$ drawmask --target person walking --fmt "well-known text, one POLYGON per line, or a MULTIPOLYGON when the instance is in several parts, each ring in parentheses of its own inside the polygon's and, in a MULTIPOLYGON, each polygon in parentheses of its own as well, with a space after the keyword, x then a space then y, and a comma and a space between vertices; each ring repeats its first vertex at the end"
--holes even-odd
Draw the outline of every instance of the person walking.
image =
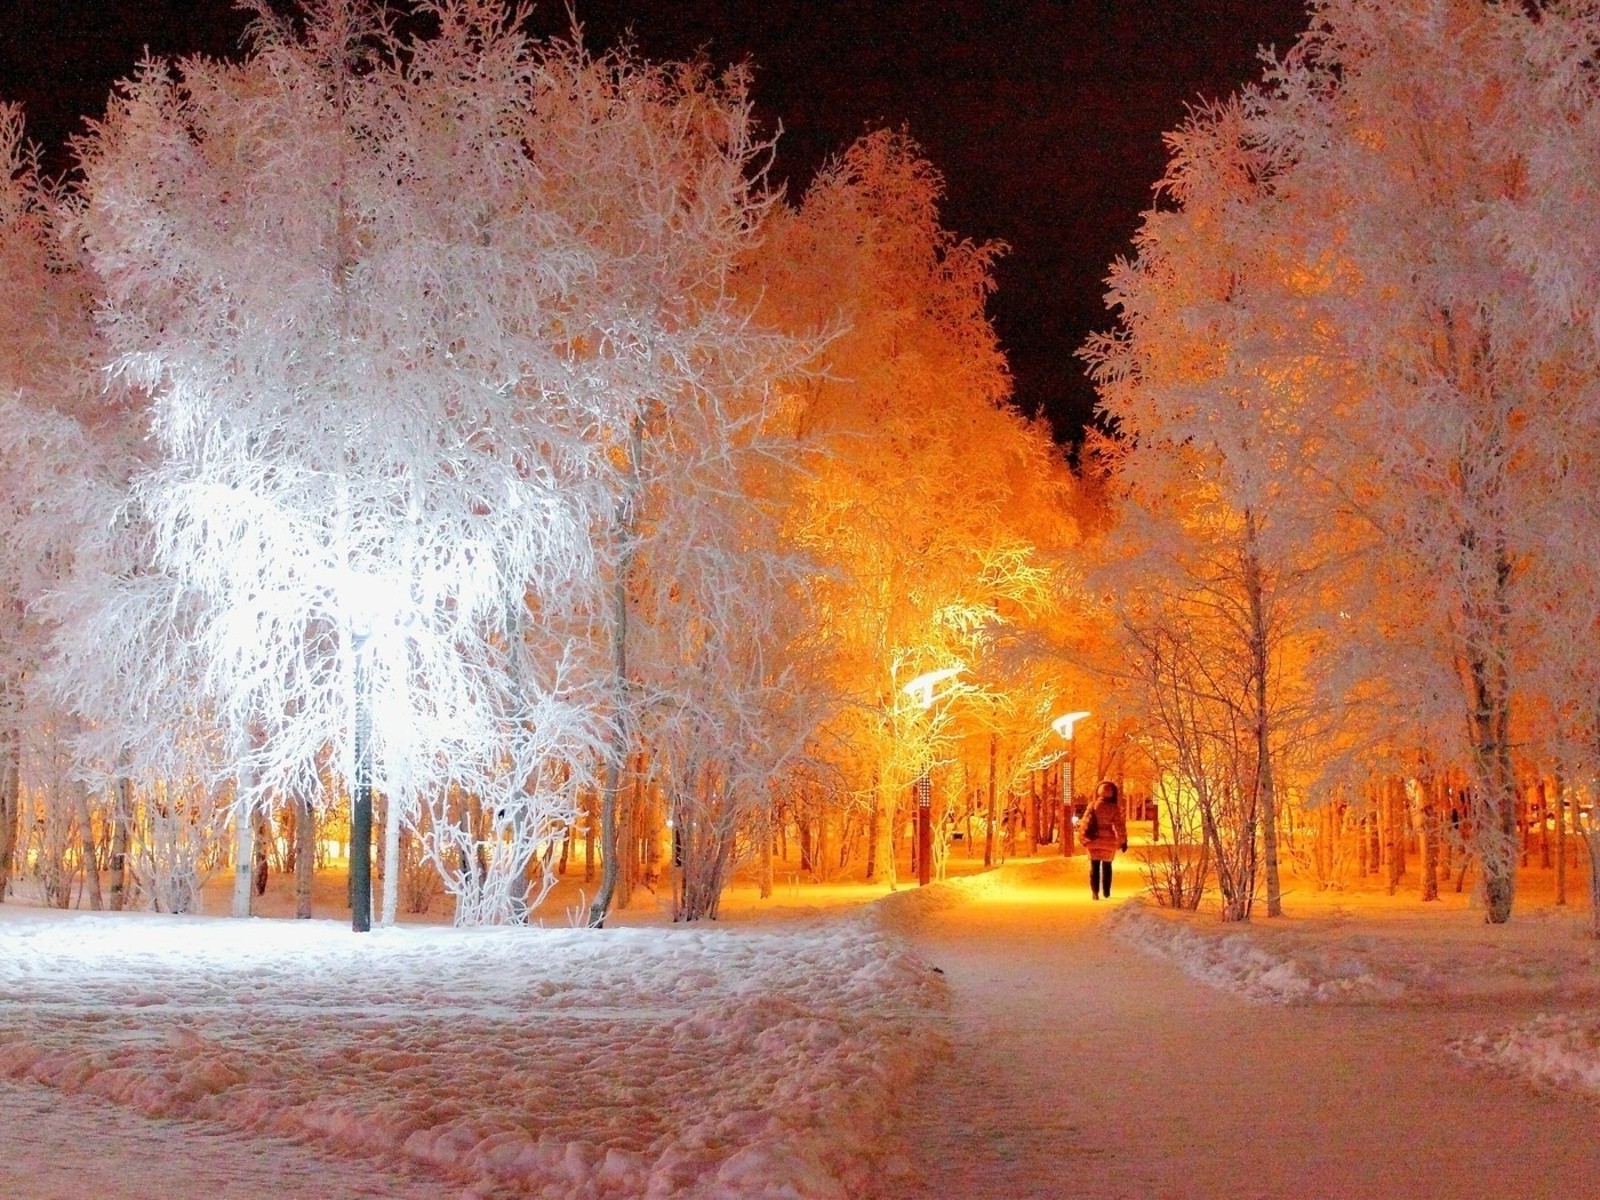
POLYGON ((1098 787, 1095 801, 1086 812, 1080 831, 1082 840, 1090 859, 1090 888, 1094 899, 1111 896, 1113 859, 1118 851, 1127 852, 1127 831, 1125 819, 1121 809, 1119 787, 1112 781, 1103 781, 1098 787))

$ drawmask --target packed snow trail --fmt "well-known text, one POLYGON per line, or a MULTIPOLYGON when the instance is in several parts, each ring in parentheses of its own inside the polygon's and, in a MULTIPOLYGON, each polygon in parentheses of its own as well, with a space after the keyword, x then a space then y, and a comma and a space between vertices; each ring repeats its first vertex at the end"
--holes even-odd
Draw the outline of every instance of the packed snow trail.
POLYGON ((1444 1005, 1276 1006, 1244 1003, 1116 940, 1105 919, 1119 902, 1091 901, 1083 862, 1022 868, 1033 882, 974 889, 970 904, 908 908, 907 933, 952 988, 951 1053, 908 1099, 906 1136, 925 1180, 924 1195, 945 1200, 1280 1200, 1458 1200, 1469 1196, 1571 1197, 1600 1195, 1600 1148, 1593 1104, 1580 1096, 1540 1094, 1524 1081, 1467 1065, 1446 1048, 1451 1039, 1520 1021, 1530 1014, 1502 1000, 1466 1000, 1444 1005))

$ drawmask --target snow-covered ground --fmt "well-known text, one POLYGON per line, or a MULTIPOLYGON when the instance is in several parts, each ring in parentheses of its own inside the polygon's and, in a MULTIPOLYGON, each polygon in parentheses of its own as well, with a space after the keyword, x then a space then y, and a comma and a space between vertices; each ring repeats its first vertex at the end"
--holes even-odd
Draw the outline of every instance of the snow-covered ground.
POLYGON ((671 927, 647 898, 610 929, 457 930, 425 923, 353 936, 344 922, 62 913, 9 902, 0 908, 0 1122, 8 1131, 0 1188, 6 1200, 78 1197, 232 1200, 460 1196, 813 1198, 1281 1195, 1290 1178, 1305 1197, 1459 1196, 1494 1157, 1511 1122, 1528 1152, 1500 1171, 1508 1194, 1573 1196, 1600 1185, 1592 1100, 1600 1096, 1600 947, 1585 938, 1586 899, 1553 909, 1535 876, 1511 925, 1487 928, 1461 895, 1424 907, 1409 894, 1291 892, 1287 919, 1227 927, 1208 916, 1089 901, 1082 863, 1044 859, 924 889, 819 888, 782 881, 773 900, 735 888, 715 926, 671 927))
MULTIPOLYGON (((115 1102, 145 1117, 202 1120, 240 1131, 306 1141, 327 1153, 452 1183, 463 1194, 568 1197, 843 1197, 865 1193, 869 1178, 897 1169, 880 1150, 901 1092, 934 1047, 920 1035, 942 994, 939 978, 861 920, 775 932, 731 927, 465 930, 406 925, 357 938, 339 923, 53 912, 7 903, 0 916, 0 1076, 115 1102)), ((38 1107, 37 1095, 12 1092, 6 1104, 38 1107)), ((116 1169, 101 1161, 90 1176, 116 1169)))

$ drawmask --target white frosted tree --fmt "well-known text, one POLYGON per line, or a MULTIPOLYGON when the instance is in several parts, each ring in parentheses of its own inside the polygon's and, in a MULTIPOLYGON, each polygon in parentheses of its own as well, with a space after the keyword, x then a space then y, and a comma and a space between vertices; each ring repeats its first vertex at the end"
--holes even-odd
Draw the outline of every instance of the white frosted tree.
MULTIPOLYGON (((358 797, 369 783, 389 796, 391 854, 403 819, 414 820, 465 921, 520 920, 549 885, 553 854, 586 784, 601 785, 610 829, 624 761, 636 748, 642 693, 628 655, 627 609, 651 563, 686 562, 707 527, 678 513, 677 485, 712 489, 733 517, 717 517, 737 542, 741 478, 696 470, 697 456, 716 463, 776 401, 770 383, 805 356, 803 346, 757 325, 728 282, 770 207, 741 72, 715 79, 703 65, 642 63, 628 50, 595 56, 577 40, 533 43, 517 31, 522 13, 488 0, 425 4, 427 33, 405 37, 367 0, 312 0, 300 31, 260 5, 244 63, 145 64, 83 145, 82 230, 106 292, 100 320, 116 371, 149 391, 158 461, 135 477, 127 510, 148 533, 148 571, 94 591, 101 612, 135 615, 100 661, 122 660, 181 624, 196 710, 238 777, 238 822, 263 798, 314 790, 329 751, 358 797)), ((126 758, 151 740, 119 721, 126 758)), ((591 919, 603 920, 610 894, 604 885, 591 919)), ((651 682, 654 694, 677 694, 679 681, 651 682)))
POLYGON ((1435 653, 1454 669, 1461 758, 1471 765, 1472 827, 1487 918, 1500 923, 1512 913, 1516 862, 1516 785, 1512 738, 1514 705, 1532 678, 1540 598, 1531 585, 1541 550, 1540 517, 1551 501, 1548 458, 1589 402, 1590 351, 1573 331, 1540 321, 1534 275, 1511 259, 1486 217, 1527 186, 1526 113, 1512 98, 1511 80, 1546 72, 1508 32, 1541 20, 1524 7, 1465 0, 1411 0, 1401 5, 1333 0, 1315 6, 1312 30, 1271 79, 1253 116, 1258 138, 1294 164, 1286 213, 1332 270, 1318 317, 1333 329, 1355 393, 1348 424, 1349 467, 1364 479, 1366 512, 1410 567, 1400 597, 1433 628, 1435 653))
POLYGON ((642 498, 645 528, 628 604, 637 728, 654 779, 666 795, 677 874, 674 919, 713 918, 726 880, 770 835, 775 782, 806 758, 810 736, 828 712, 827 693, 818 690, 803 594, 814 564, 782 542, 782 519, 789 465, 783 433, 772 428, 782 409, 763 393, 741 395, 732 389, 678 406, 669 428, 657 428, 646 452, 653 484, 642 498))
MULTIPOLYGON (((1546 439, 1524 465, 1544 475, 1547 502, 1531 514, 1539 553, 1529 564, 1529 592, 1536 598, 1537 618, 1532 627, 1533 712, 1523 720, 1528 753, 1556 775, 1552 782, 1571 812, 1571 798, 1593 793, 1600 771, 1600 673, 1592 650, 1600 623, 1600 514, 1594 488, 1600 432, 1600 240, 1591 218, 1600 199, 1600 85, 1593 66, 1600 48, 1600 6, 1590 1, 1542 4, 1536 21, 1514 12, 1496 13, 1490 36, 1507 68, 1497 79, 1503 103, 1521 118, 1484 129, 1497 151, 1520 164, 1518 184, 1489 199, 1481 214, 1482 229, 1531 284, 1533 310, 1528 314, 1527 335, 1566 352, 1545 367, 1549 382, 1571 396, 1558 427, 1542 429, 1546 439)), ((1600 823, 1579 819, 1590 867, 1591 935, 1600 933, 1600 823)))
MULTIPOLYGON (((587 179, 550 173, 551 113, 583 102, 568 85, 580 48, 529 44, 502 5, 466 0, 431 6, 433 35, 401 41, 374 3, 319 0, 306 6, 303 34, 259 7, 249 56, 238 66, 198 59, 142 67, 83 145, 82 222, 90 258, 105 283, 101 325, 118 372, 149 390, 160 461, 134 478, 133 507, 150 528, 150 572, 162 579, 162 609, 127 627, 149 636, 176 615, 196 650, 194 682, 227 747, 244 747, 238 821, 264 796, 314 790, 329 747, 348 780, 367 762, 395 812, 414 812, 419 798, 458 788, 496 815, 498 842, 536 845, 570 820, 572 787, 594 764, 604 728, 593 680, 538 633, 583 619, 597 573, 593 532, 609 519, 612 449, 665 371, 656 346, 621 339, 640 277, 596 242, 608 209, 640 198, 586 191, 587 179), (360 714, 370 715, 370 744, 353 744, 360 714)), ((150 589, 135 580, 104 595, 105 611, 147 602, 150 589)), ((511 919, 519 898, 502 889, 506 905, 461 909, 476 919, 511 919)), ((124 724, 130 756, 150 740, 124 724)))

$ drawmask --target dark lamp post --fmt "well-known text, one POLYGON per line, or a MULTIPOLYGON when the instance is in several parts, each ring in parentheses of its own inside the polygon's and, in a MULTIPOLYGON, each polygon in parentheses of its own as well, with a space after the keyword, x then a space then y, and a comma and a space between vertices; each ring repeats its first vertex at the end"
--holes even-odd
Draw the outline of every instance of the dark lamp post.
MULTIPOLYGON (((929 771, 924 769, 913 785, 916 815, 916 851, 919 886, 926 886, 931 878, 932 827, 931 822, 931 780, 929 771)), ((941 683, 959 674, 964 668, 958 665, 924 673, 903 686, 902 690, 925 712, 931 707, 935 699, 935 689, 941 683)))
POLYGON ((1090 715, 1090 711, 1080 710, 1063 714, 1052 721, 1053 730, 1068 742, 1066 792, 1063 802, 1061 848, 1063 857, 1070 855, 1073 847, 1074 834, 1072 823, 1075 811, 1075 745, 1073 739, 1073 730, 1076 723, 1090 715))
POLYGON ((353 768, 350 826, 350 893, 353 932, 370 932, 372 903, 371 862, 373 815, 372 788, 372 715, 370 689, 370 675, 365 653, 368 634, 356 634, 352 642, 355 657, 354 680, 354 709, 352 734, 353 768))

